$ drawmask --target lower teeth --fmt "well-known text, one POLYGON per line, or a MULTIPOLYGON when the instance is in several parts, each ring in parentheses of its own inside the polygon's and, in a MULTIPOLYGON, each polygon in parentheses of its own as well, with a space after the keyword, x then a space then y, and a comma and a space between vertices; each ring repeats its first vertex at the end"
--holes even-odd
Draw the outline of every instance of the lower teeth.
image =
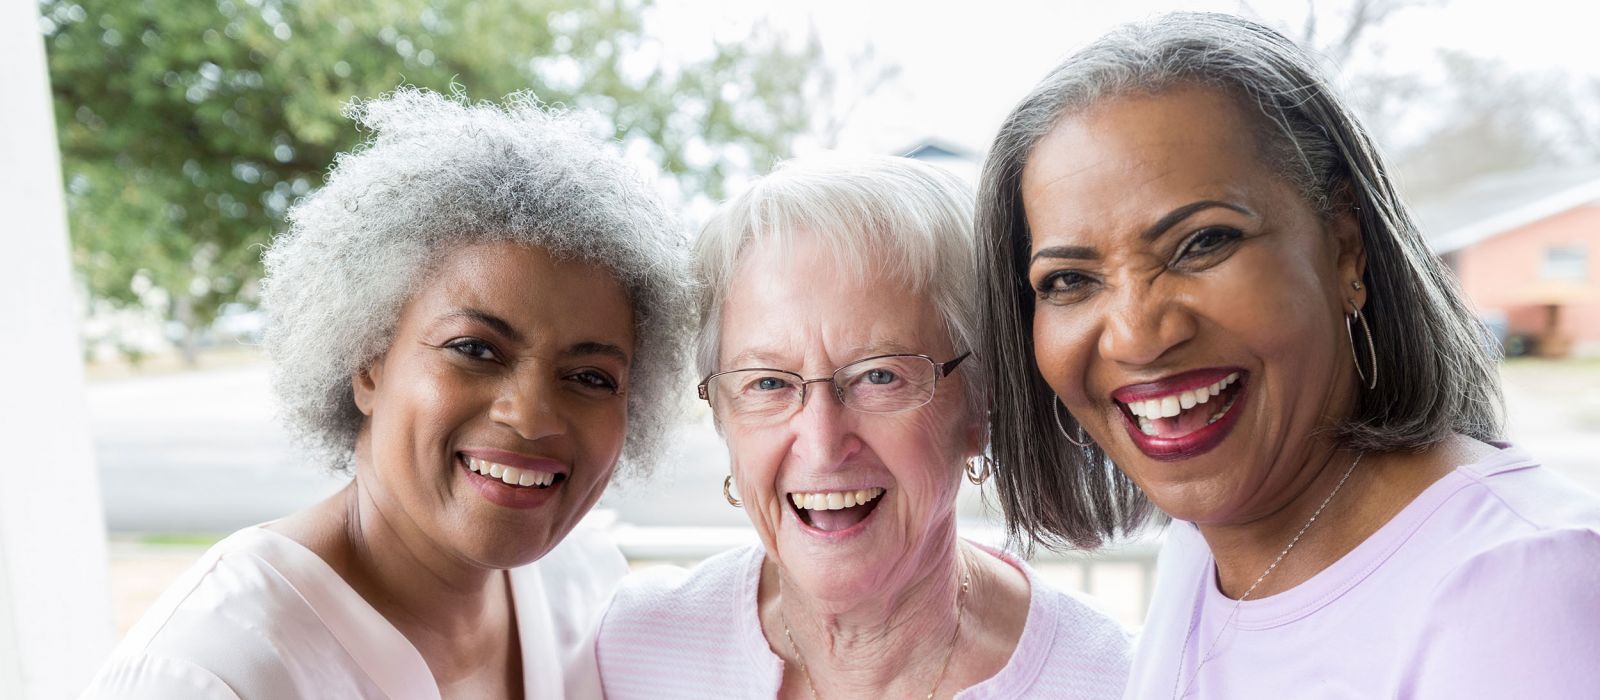
MULTIPOLYGON (((1138 426, 1141 432, 1148 436, 1157 436, 1154 420, 1146 417, 1138 417, 1138 426)), ((1233 402, 1234 397, 1229 397, 1229 400, 1225 403, 1211 416, 1207 420, 1206 425, 1208 426, 1216 422, 1227 413, 1233 402)))

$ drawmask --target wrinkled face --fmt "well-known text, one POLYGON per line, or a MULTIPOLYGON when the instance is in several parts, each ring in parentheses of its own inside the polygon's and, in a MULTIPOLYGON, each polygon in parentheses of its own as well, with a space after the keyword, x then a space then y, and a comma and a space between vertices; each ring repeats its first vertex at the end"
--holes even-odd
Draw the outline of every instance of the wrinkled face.
POLYGON ((1162 510, 1182 519, 1200 522, 1246 522, 1282 507, 1310 479, 1304 463, 1327 444, 1320 431, 1349 413, 1356 384, 1343 316, 1366 299, 1353 285, 1363 271, 1359 235, 1352 216, 1321 217, 1260 159, 1251 119, 1226 92, 1184 87, 1153 96, 1124 97, 1064 119, 1032 152, 1020 186, 1032 239, 1027 280, 1038 295, 1033 330, 1039 370, 1086 431, 1162 510))
MULTIPOLYGON (((827 383, 809 384, 801 409, 783 419, 750 426, 718 409, 718 421, 728 444, 736 487, 771 559, 781 568, 784 582, 801 588, 807 595, 843 606, 905 587, 954 546, 955 500, 963 458, 978 452, 978 427, 965 408, 960 369, 937 382, 931 403, 888 415, 862 413, 842 406, 827 383)), ((746 252, 731 283, 721 317, 720 370, 761 367, 789 370, 807 378, 828 377, 837 369, 862 358, 889 353, 921 353, 943 362, 962 352, 951 346, 931 301, 885 275, 869 273, 863 281, 835 272, 838 265, 814 244, 800 243, 785 252, 759 247, 746 252)), ((892 382, 897 378, 881 371, 861 381, 892 382)), ((782 388, 775 380, 755 389, 782 388)))
POLYGON ((542 249, 507 243, 485 243, 451 250, 403 308, 390 349, 354 380, 355 400, 367 418, 361 439, 368 442, 368 458, 358 464, 358 477, 386 518, 400 528, 413 528, 446 552, 472 565, 503 570, 537 560, 557 544, 600 497, 623 446, 630 361, 634 351, 633 314, 624 290, 611 274, 598 267, 554 258, 542 249))

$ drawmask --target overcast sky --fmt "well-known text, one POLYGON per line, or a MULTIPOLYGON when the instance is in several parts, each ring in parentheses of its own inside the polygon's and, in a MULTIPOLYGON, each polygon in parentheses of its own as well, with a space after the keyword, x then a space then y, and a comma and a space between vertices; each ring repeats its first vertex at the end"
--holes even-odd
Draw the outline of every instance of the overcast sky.
MULTIPOLYGON (((828 50, 838 57, 870 44, 880 59, 900 66, 899 79, 861 104, 840 136, 840 149, 889 153, 932 135, 981 151, 1009 109, 1059 60, 1115 25, 1176 9, 1240 11, 1240 2, 1112 2, 1013 0, 950 3, 912 0, 825 0, 770 2, 762 0, 661 0, 659 19, 664 35, 684 38, 680 46, 703 44, 710 35, 734 41, 754 17, 763 17, 783 28, 814 26, 828 50)), ((1557 0, 1455 0, 1400 10, 1373 34, 1359 60, 1382 61, 1387 69, 1430 75, 1438 72, 1438 51, 1449 48, 1502 59, 1509 65, 1528 70, 1556 69, 1600 78, 1600 49, 1596 49, 1597 11, 1587 4, 1557 0)), ((1250 4, 1257 16, 1297 32, 1305 18, 1307 2, 1259 0, 1250 4)), ((1348 2, 1326 0, 1316 3, 1328 32, 1340 27, 1348 2)))

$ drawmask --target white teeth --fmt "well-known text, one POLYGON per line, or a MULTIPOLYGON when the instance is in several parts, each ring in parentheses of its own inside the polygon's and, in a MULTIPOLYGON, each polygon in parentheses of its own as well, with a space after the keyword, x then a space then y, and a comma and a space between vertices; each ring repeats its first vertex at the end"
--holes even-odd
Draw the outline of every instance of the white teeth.
MULTIPOLYGON (((1146 423, 1161 418, 1171 418, 1197 405, 1208 403, 1210 399, 1218 395, 1239 378, 1239 372, 1233 372, 1223 379, 1211 385, 1162 397, 1133 401, 1127 404, 1128 412, 1140 420, 1141 429, 1150 434, 1149 429, 1144 427, 1146 423)), ((1217 416, 1212 416, 1213 422, 1217 416)))
POLYGON ((1150 419, 1141 417, 1138 422, 1141 432, 1148 436, 1154 436, 1156 433, 1154 424, 1150 419))
POLYGON ((548 487, 554 482, 555 474, 533 470, 516 468, 470 457, 466 457, 465 462, 470 470, 501 481, 509 485, 525 487, 532 486, 548 487))
POLYGON ((838 510, 868 503, 882 495, 884 489, 878 488, 872 488, 863 490, 828 492, 802 493, 790 493, 790 500, 798 509, 817 510, 838 510))
POLYGON ((1177 396, 1167 396, 1160 399, 1160 407, 1161 411, 1159 415, 1164 418, 1177 416, 1181 411, 1179 402, 1177 396))

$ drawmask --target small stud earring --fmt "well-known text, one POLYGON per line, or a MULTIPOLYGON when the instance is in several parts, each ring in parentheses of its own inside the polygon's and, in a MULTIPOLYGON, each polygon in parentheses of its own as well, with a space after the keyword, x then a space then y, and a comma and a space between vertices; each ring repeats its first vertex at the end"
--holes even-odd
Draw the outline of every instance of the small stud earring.
POLYGON ((1363 288, 1359 281, 1352 281, 1352 285, 1354 290, 1359 291, 1363 288))

